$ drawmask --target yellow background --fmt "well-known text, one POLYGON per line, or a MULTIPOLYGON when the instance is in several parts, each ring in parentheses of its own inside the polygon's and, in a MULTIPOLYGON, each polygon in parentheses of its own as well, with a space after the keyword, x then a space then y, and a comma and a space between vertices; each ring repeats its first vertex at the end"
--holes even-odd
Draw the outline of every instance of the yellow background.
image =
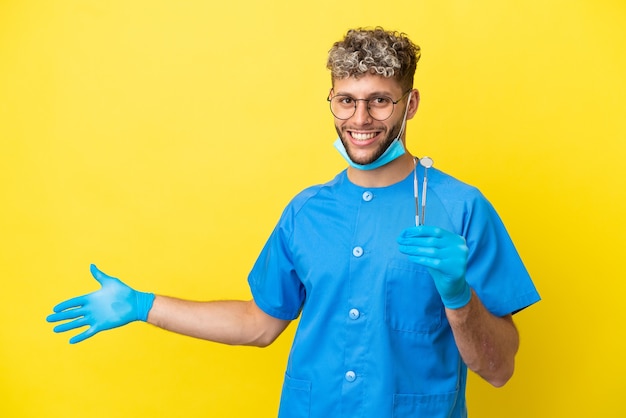
POLYGON ((295 324, 268 349, 223 346, 173 335, 138 322, 70 347, 68 334, 56 335, 44 319, 58 301, 97 289, 88 268, 92 262, 138 289, 195 299, 249 298, 246 275, 287 201, 304 186, 329 180, 345 164, 331 146, 335 134, 325 98, 331 83, 324 63, 327 50, 349 27, 378 25, 407 32, 424 49, 415 84, 423 96, 419 113, 408 125, 408 144, 415 154, 433 156, 437 167, 479 187, 498 208, 544 300, 516 316, 522 343, 514 379, 503 389, 494 389, 471 374, 468 396, 471 417, 624 417, 626 249, 626 3, 622 0, 572 0, 330 1, 89 1, 0 1, 0 6, 0 279, 0 416, 13 418, 100 417, 270 417, 276 414, 283 372, 295 324))

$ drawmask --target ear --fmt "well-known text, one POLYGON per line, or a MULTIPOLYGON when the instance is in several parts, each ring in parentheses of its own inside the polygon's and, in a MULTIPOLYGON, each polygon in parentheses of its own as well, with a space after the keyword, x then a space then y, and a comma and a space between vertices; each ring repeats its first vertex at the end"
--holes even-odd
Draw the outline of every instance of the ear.
POLYGON ((417 89, 413 89, 410 94, 410 99, 409 108, 407 112, 407 120, 412 119, 415 115, 418 109, 420 100, 420 95, 418 90, 417 89))

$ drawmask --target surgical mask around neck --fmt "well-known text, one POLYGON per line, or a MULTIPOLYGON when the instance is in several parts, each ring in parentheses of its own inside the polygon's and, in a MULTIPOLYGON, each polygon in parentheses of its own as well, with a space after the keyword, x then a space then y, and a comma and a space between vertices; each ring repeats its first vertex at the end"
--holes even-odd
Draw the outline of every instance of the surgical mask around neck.
POLYGON ((405 129, 408 110, 411 99, 411 95, 409 95, 400 131, 394 140, 390 144, 382 155, 374 161, 368 164, 359 164, 353 161, 349 156, 340 138, 336 139, 333 145, 338 150, 340 154, 348 163, 351 167, 361 170, 372 170, 378 168, 391 162, 403 155, 406 151, 401 139, 400 139, 405 129))
POLYGON ((349 156, 340 138, 337 138, 333 145, 347 162, 351 166, 357 169, 364 170, 372 170, 387 164, 401 156, 406 152, 403 144, 399 138, 395 138, 382 155, 376 160, 368 164, 359 164, 353 161, 349 156))

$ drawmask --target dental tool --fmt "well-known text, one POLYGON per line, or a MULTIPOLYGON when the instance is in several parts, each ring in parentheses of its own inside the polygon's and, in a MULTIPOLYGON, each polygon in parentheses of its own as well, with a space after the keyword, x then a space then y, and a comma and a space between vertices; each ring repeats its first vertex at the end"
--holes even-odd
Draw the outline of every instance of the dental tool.
POLYGON ((434 162, 432 158, 426 156, 419 159, 419 163, 424 169, 424 173, 422 189, 422 193, 421 206, 419 200, 417 173, 417 163, 418 159, 414 157, 414 190, 415 206, 416 210, 415 215, 415 225, 417 226, 424 225, 425 219, 426 204, 428 180, 428 169, 434 165, 434 162), (420 206, 421 208, 421 214, 420 211, 420 206))

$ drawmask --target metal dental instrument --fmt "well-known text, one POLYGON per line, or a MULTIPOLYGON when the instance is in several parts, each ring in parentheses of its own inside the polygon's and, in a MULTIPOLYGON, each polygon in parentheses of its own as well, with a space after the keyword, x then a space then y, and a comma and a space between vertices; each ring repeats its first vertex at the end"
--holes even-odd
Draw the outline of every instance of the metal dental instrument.
POLYGON ((418 195, 417 166, 417 158, 414 159, 414 193, 416 210, 415 221, 416 226, 424 225, 425 220, 426 200, 427 195, 428 175, 428 169, 432 167, 434 163, 433 159, 425 156, 419 160, 419 164, 424 168, 424 176, 422 190, 421 217, 419 209, 420 207, 418 195))
POLYGON ((417 164, 418 158, 416 157, 415 156, 413 160, 414 164, 414 180, 414 187, 415 209, 415 226, 419 226, 420 221, 419 218, 419 209, 418 211, 419 205, 418 189, 417 170, 417 164))
POLYGON ((424 167, 424 176, 422 194, 422 202, 421 209, 422 207, 421 216, 421 225, 424 225, 425 220, 426 200, 427 193, 428 175, 428 169, 432 167, 434 163, 432 158, 426 156, 420 159, 420 165, 424 167))

